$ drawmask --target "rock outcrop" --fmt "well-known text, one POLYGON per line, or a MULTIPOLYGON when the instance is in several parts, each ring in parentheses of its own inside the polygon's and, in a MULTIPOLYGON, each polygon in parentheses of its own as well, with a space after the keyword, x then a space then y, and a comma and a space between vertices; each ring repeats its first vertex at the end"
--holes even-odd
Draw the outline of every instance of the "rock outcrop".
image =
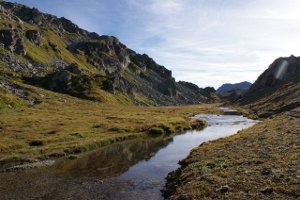
POLYGON ((40 77, 34 76, 25 80, 29 83, 54 91, 68 94, 81 98, 89 99, 93 99, 89 94, 90 91, 92 87, 92 85, 95 80, 95 78, 87 75, 77 64, 71 64, 62 68, 58 69, 54 72, 49 74, 44 77, 40 77))
POLYGON ((20 4, 1 1, 1 6, 5 9, 9 11, 14 15, 24 22, 41 27, 45 27, 50 26, 59 30, 77 34, 86 35, 88 34, 88 32, 80 28, 69 20, 64 18, 65 17, 59 18, 58 18, 52 15, 43 13, 38 10, 38 9, 34 8, 30 8, 26 6, 20 4))
POLYGON ((300 79, 300 58, 292 55, 289 57, 282 57, 275 60, 264 73, 260 75, 256 82, 254 83, 249 92, 250 93, 255 92, 259 90, 263 90, 274 87, 279 86, 286 83, 296 81, 300 79))
POLYGON ((110 101, 109 98, 116 98, 113 100, 122 102, 130 100, 132 103, 140 105, 168 105, 191 104, 210 102, 214 100, 213 93, 216 91, 209 89, 201 89, 197 86, 190 83, 176 82, 171 71, 158 64, 146 54, 139 54, 128 48, 116 38, 111 36, 100 36, 96 33, 91 33, 80 28, 69 20, 64 18, 58 18, 52 15, 43 13, 34 8, 30 8, 19 4, 0 1, 0 41, 3 45, 4 50, 0 52, 4 66, 13 71, 27 83, 57 92, 69 94, 80 98, 110 101))
POLYGON ((42 43, 42 37, 40 31, 36 30, 27 30, 25 34, 26 38, 31 42, 36 45, 40 46, 42 43))
POLYGON ((291 110, 296 107, 300 106, 300 58, 293 56, 279 58, 274 61, 265 72, 262 73, 245 95, 236 102, 237 104, 245 106, 253 110, 258 115, 261 117, 266 117, 278 113, 291 110))
POLYGON ((24 45, 22 37, 18 31, 14 29, 10 30, 0 30, 0 43, 3 44, 6 49, 12 52, 14 52, 20 55, 26 55, 26 51, 24 45))

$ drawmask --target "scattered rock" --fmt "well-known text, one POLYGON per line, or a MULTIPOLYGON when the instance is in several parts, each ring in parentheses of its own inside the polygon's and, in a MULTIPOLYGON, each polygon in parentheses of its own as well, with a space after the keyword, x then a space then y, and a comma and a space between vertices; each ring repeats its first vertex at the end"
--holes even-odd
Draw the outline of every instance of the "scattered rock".
POLYGON ((17 57, 10 53, 11 54, 3 54, 0 59, 8 69, 10 69, 15 72, 19 72, 28 74, 33 75, 38 74, 38 72, 43 70, 44 68, 45 70, 45 65, 38 63, 31 63, 25 60, 21 60, 17 57))
POLYGON ((269 168, 263 168, 261 172, 261 175, 266 176, 270 175, 272 172, 273 171, 269 168))
POLYGON ((223 185, 225 186, 221 186, 221 187, 216 189, 217 192, 225 193, 229 191, 230 189, 231 188, 227 185, 223 185))
POLYGON ((23 99, 27 99, 28 95, 28 93, 24 90, 22 89, 18 86, 12 83, 5 81, 1 81, 0 83, 0 87, 4 88, 8 90, 15 95, 23 99))
POLYGON ((268 194, 269 194, 273 193, 274 189, 271 187, 267 187, 263 189, 260 191, 260 192, 267 195, 268 194))
POLYGON ((14 29, 10 30, 0 30, 0 43, 4 44, 4 47, 12 52, 14 52, 21 55, 26 55, 27 53, 25 49, 24 43, 23 42, 22 37, 18 31, 14 29))

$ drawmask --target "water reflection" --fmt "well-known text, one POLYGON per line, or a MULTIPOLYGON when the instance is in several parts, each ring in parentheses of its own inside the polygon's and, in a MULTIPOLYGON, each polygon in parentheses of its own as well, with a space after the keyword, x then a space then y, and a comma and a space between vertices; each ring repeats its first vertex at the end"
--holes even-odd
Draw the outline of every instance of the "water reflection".
POLYGON ((89 153, 75 160, 60 160, 53 166, 51 170, 55 171, 59 174, 67 177, 72 178, 83 176, 91 176, 99 178, 103 178, 107 177, 118 176, 125 172, 132 166, 143 160, 147 161, 148 160, 157 153, 157 151, 166 146, 174 139, 172 138, 150 138, 145 139, 138 139, 131 141, 127 141, 111 145, 100 149, 91 153, 89 153))
POLYGON ((191 149, 207 141, 231 135, 242 129, 253 125, 258 122, 241 116, 229 115, 198 115, 193 118, 201 118, 208 121, 209 126, 202 131, 191 131, 181 135, 178 135, 171 139, 153 138, 136 139, 108 146, 82 156, 75 160, 61 160, 51 167, 18 173, 14 173, 0 174, 0 194, 3 199, 109 199, 128 199, 132 200, 137 199, 162 199, 160 191, 164 185, 164 179, 169 172, 174 170, 179 167, 178 161, 186 157, 189 153, 191 149))

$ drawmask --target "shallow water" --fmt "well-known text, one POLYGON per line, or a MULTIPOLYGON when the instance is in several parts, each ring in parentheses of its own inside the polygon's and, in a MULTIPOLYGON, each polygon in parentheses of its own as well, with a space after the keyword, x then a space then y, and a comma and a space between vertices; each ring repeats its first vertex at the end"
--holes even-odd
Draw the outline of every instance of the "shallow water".
POLYGON ((0 174, 0 193, 4 198, 11 199, 41 198, 52 199, 145 199, 162 199, 160 190, 163 188, 167 174, 179 167, 178 161, 185 158, 189 154, 190 150, 204 142, 231 135, 242 129, 247 128, 258 122, 241 116, 231 115, 198 115, 193 118, 199 118, 204 119, 209 123, 208 127, 201 131, 189 131, 184 134, 178 135, 170 139, 161 140, 156 138, 149 140, 138 139, 111 145, 100 149, 82 156, 78 159, 74 160, 60 160, 56 162, 54 166, 24 172, 0 174))

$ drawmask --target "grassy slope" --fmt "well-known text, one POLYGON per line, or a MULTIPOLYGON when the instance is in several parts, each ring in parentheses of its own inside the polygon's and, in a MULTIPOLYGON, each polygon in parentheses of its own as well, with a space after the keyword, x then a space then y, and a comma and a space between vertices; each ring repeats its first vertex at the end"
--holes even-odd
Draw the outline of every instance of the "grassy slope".
POLYGON ((104 145, 117 141, 145 135, 145 134, 151 127, 163 124, 171 130, 176 130, 179 132, 192 127, 188 117, 194 114, 201 113, 213 113, 220 112, 216 109, 216 105, 204 105, 173 107, 140 107, 127 105, 111 104, 103 104, 95 102, 82 100, 65 95, 22 84, 20 84, 28 91, 43 103, 32 106, 27 106, 21 105, 13 109, 4 108, 0 109, 0 163, 4 163, 26 161, 31 161, 35 159, 42 159, 70 154, 83 152, 104 145))
MULTIPOLYGON (((149 129, 160 125, 156 130, 164 132, 163 128, 171 132, 175 131, 179 132, 193 127, 187 116, 199 113, 205 113, 218 112, 214 105, 153 108, 135 107, 127 94, 118 93, 114 94, 99 89, 99 84, 91 89, 90 94, 102 103, 81 100, 65 95, 56 93, 25 84, 20 77, 27 74, 12 72, 0 61, 0 81, 4 83, 11 83, 26 94, 26 100, 22 99, 9 91, 4 86, 0 87, 0 164, 26 161, 61 156, 67 154, 78 153, 117 141, 139 136, 145 136, 149 129), (31 100, 36 100, 39 104, 33 106, 29 105, 31 100)), ((46 74, 54 70, 53 64, 55 60, 59 59, 69 64, 76 63, 81 67, 86 74, 91 76, 102 74, 89 64, 82 52, 72 53, 68 50, 68 40, 75 41, 79 40, 82 36, 65 32, 61 32, 50 27, 46 28, 19 22, 8 17, 9 13, 0 13, 0 29, 12 29, 23 37, 25 48, 27 52, 27 56, 15 55, 19 60, 40 63, 46 66, 39 71, 46 74), (38 30, 42 35, 42 42, 40 46, 32 44, 24 35, 27 30, 38 30)), ((156 104, 141 94, 134 93, 136 100, 146 105, 156 104)), ((8 53, 7 49, 0 47, 0 57, 8 53)), ((133 78, 128 74, 128 79, 133 78)))
MULTIPOLYGON (((68 39, 77 40, 81 36, 65 32, 60 34, 63 36, 59 37, 57 31, 56 31, 51 28, 47 29, 25 23, 21 24, 15 21, 7 20, 0 20, 0 25, 1 29, 11 29, 11 25, 15 29, 20 33, 24 34, 28 30, 39 30, 42 34, 42 43, 40 47, 31 43, 27 38, 23 36, 24 43, 27 54, 26 56, 22 56, 14 54, 19 60, 23 60, 43 64, 49 66, 39 70, 39 72, 48 73, 53 70, 53 62, 58 59, 59 59, 69 64, 74 63, 78 64, 87 74, 91 76, 96 75, 102 75, 102 71, 98 71, 93 67, 86 61, 86 57, 79 54, 73 54, 68 50, 67 41, 68 39), (57 46, 58 50, 54 50, 51 46, 50 43, 57 46)), ((100 89, 95 85, 90 92, 90 96, 104 103, 125 104, 132 104, 131 99, 125 94, 112 94, 100 89)), ((2 62, 0 62, 0 80, 9 80, 9 82, 16 82, 21 84, 20 77, 21 73, 16 77, 12 76, 12 71, 6 68, 2 62)), ((19 100, 14 97, 9 95, 3 90, 1 90, 0 97, 0 108, 5 107, 4 103, 9 104, 13 106, 16 102, 19 104, 19 100)), ((8 53, 8 51, 2 47, 0 47, 0 56, 4 56, 2 54, 8 53)), ((5 18, 0 12, 0 17, 5 18)), ((26 73, 22 74, 26 76, 26 73)))
POLYGON ((266 117, 285 111, 295 108, 300 106, 300 81, 292 82, 275 88, 271 91, 266 91, 264 90, 250 94, 237 102, 242 105, 247 109, 251 109, 254 113, 260 117, 266 117))
POLYGON ((194 149, 188 157, 182 163, 182 168, 169 177, 169 183, 177 184, 177 191, 168 199, 272 199, 295 199, 300 198, 300 189, 299 191, 300 180, 300 109, 278 116, 272 119, 268 119, 258 124, 251 128, 244 130, 233 136, 206 143, 194 149), (223 192, 219 190, 222 186, 226 186, 223 188, 223 192), (228 185, 229 190, 225 192, 228 185))

